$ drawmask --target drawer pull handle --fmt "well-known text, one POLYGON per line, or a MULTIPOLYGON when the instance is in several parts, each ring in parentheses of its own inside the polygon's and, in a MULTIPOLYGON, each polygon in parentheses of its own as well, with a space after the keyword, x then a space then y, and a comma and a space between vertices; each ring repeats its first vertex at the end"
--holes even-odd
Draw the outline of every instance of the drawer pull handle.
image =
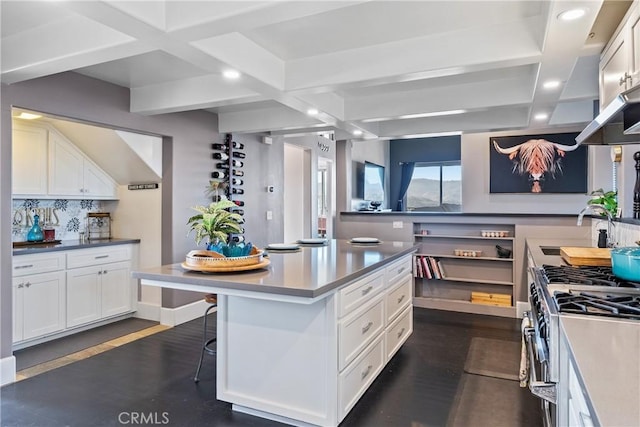
POLYGON ((15 269, 22 269, 31 268, 34 266, 31 264, 27 265, 16 266, 15 269))
POLYGON ((373 286, 369 286, 369 287, 363 290, 362 291, 362 296, 367 295, 373 288, 373 286))
POLYGON ((405 330, 404 326, 398 333, 397 336, 398 339, 404 334, 405 330))
POLYGON ((397 303, 398 304, 399 304, 404 300, 405 296, 404 294, 398 298, 397 303))
POLYGON ((101 255, 99 256, 95 256, 95 259, 100 259, 107 258, 110 256, 108 255, 101 255))
POLYGON ((363 380, 368 376, 371 371, 373 366, 372 365, 368 365, 366 369, 361 374, 361 380, 363 380))
POLYGON ((398 274, 402 273, 405 269, 405 267, 400 268, 397 272, 397 274, 398 274))
POLYGON ((373 322, 371 320, 366 326, 362 327, 362 334, 366 334, 370 329, 373 326, 373 322))

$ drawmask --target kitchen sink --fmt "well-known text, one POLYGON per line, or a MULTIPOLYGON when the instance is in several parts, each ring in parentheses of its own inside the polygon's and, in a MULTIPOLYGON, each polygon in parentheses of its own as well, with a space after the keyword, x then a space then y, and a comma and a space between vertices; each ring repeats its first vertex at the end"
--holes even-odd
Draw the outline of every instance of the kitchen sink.
POLYGON ((560 255, 560 247, 545 247, 541 246, 540 248, 544 255, 560 255))

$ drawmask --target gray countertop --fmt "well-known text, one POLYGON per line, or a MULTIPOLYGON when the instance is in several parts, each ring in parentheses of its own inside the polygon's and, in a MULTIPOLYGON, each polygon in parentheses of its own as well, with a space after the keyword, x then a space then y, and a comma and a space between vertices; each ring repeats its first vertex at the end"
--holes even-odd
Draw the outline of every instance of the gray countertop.
POLYGON ((140 239, 113 238, 111 239, 91 240, 87 240, 83 243, 80 243, 79 240, 64 240, 56 244, 39 244, 31 246, 17 247, 13 248, 13 256, 57 251, 62 251, 80 249, 85 249, 103 246, 128 244, 133 243, 140 243, 140 239))
POLYGON ((417 248, 413 242, 385 242, 375 245, 355 245, 346 240, 329 240, 326 245, 301 245, 301 250, 297 252, 278 253, 273 251, 267 255, 271 265, 262 269, 233 273, 219 273, 209 274, 185 270, 179 263, 132 272, 133 277, 146 280, 189 285, 191 290, 207 291, 207 287, 311 298, 319 297, 363 275, 373 271, 403 256, 414 252, 417 248))
MULTIPOLYGON (((616 320, 599 317, 561 314, 560 323, 566 337, 581 378, 597 417, 600 425, 621 427, 640 426, 640 322, 631 320, 616 320)), ((577 240, 565 239, 527 239, 527 245, 537 267, 544 264, 557 265, 566 264, 560 256, 544 255, 540 247, 572 246, 581 247, 591 247, 591 241, 584 239, 577 240)))

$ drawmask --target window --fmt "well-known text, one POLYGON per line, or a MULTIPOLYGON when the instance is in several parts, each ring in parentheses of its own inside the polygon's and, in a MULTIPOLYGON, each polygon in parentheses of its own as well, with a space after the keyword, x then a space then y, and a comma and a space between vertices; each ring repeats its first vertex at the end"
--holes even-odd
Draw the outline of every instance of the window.
POLYGON ((416 163, 410 184, 407 191, 407 209, 411 211, 433 211, 460 212, 462 203, 461 192, 461 167, 460 162, 444 162, 440 163, 416 163))

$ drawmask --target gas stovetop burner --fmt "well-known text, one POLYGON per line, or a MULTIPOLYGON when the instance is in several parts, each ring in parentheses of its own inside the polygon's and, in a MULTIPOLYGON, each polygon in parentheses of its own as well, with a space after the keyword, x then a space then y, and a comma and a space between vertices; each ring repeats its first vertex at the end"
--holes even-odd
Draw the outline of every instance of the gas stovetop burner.
POLYGON ((640 283, 631 282, 620 279, 613 275, 611 267, 599 266, 567 266, 543 265, 543 270, 548 284, 559 283, 578 285, 586 285, 615 287, 640 288, 640 283))
POLYGON ((640 320, 640 296, 599 293, 579 292, 567 292, 555 291, 554 297, 560 313, 586 314, 640 320))

